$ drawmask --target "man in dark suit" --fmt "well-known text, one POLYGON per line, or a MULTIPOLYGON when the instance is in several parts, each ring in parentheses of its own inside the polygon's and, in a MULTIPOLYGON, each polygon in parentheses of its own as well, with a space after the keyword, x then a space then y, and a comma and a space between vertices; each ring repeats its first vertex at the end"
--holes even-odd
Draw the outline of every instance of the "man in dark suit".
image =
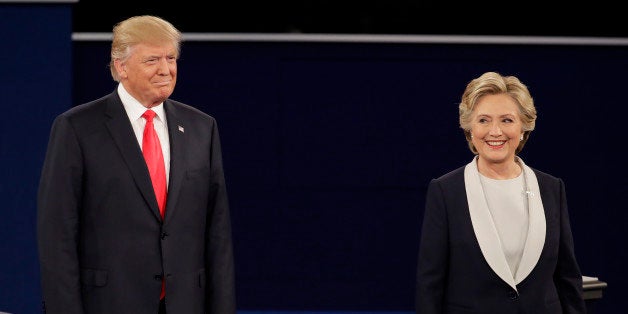
POLYGON ((45 313, 134 314, 192 314, 196 313, 235 314, 234 270, 230 218, 217 125, 214 118, 192 107, 170 99, 176 83, 181 33, 168 22, 155 16, 136 16, 117 24, 113 30, 110 70, 115 81, 119 82, 117 89, 104 97, 75 107, 58 116, 53 123, 38 193, 38 238, 42 283, 43 307, 45 313), (150 144, 156 147, 159 156, 158 171, 148 166, 144 156, 150 144), (147 145, 144 132, 152 132, 154 127, 158 141, 147 145), (154 111, 153 128, 143 129, 150 121, 143 115, 148 109, 154 111), (153 187, 158 181, 155 174, 161 172, 163 181, 160 190, 153 187))

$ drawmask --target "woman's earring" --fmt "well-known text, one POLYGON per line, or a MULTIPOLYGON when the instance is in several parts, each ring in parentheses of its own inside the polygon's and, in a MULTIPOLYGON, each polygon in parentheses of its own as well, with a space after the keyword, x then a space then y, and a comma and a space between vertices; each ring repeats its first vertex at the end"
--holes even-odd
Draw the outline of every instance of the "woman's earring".
POLYGON ((522 135, 521 133, 520 140, 521 141, 523 141, 524 137, 523 133, 522 135))

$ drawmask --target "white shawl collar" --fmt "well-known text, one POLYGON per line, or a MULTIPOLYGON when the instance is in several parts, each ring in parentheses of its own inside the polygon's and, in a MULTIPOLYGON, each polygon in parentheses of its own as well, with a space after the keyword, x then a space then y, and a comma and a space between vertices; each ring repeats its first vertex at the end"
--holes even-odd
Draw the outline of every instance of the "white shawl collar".
POLYGON ((522 159, 516 157, 523 168, 529 207, 529 219, 528 234, 520 264, 515 275, 512 274, 506 260, 497 231, 488 208, 480 180, 477 164, 477 156, 466 166, 464 173, 465 186, 471 220, 475 234, 485 259, 498 276, 516 290, 516 285, 528 276, 537 263, 544 245, 546 230, 546 221, 537 178, 532 169, 525 165, 522 159))

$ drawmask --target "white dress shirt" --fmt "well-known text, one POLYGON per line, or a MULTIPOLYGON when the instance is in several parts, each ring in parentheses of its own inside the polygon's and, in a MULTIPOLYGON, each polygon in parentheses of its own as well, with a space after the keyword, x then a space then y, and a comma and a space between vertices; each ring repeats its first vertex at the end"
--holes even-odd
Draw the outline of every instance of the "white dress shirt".
MULTIPOLYGON (((147 109, 138 101, 129 94, 125 89, 122 84, 118 84, 118 88, 117 90, 134 131, 135 135, 141 149, 142 146, 143 132, 146 121, 142 116, 147 109)), ((168 137, 167 123, 163 103, 158 105, 151 108, 149 108, 157 114, 153 121, 155 130, 159 138, 164 158, 167 185, 169 182, 170 155, 169 135, 168 137)))

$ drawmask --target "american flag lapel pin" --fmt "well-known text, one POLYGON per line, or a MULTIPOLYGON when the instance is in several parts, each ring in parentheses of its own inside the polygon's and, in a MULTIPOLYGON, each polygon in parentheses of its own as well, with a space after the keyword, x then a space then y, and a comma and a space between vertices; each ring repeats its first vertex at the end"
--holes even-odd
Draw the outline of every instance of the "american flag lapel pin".
POLYGON ((178 125, 178 130, 183 133, 184 133, 184 127, 180 125, 178 125))

